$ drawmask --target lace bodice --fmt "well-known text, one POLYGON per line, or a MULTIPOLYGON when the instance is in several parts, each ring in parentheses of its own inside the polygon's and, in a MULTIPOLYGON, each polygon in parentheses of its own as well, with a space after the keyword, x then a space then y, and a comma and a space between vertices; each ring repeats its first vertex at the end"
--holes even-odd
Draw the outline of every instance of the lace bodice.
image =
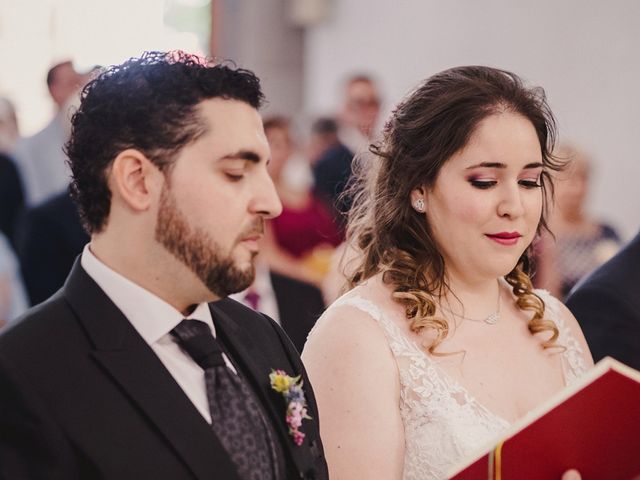
MULTIPOLYGON (((451 467, 500 436, 510 425, 508 421, 491 412, 477 401, 465 388, 438 366, 438 361, 424 352, 413 340, 406 336, 394 322, 385 316, 385 312, 372 302, 358 295, 357 288, 342 297, 330 307, 350 306, 366 313, 374 319, 384 332, 397 365, 400 379, 400 411, 404 426, 405 441, 404 480, 424 480, 445 478, 446 473, 451 467)), ((562 354, 563 371, 566 385, 572 383, 587 369, 580 345, 563 322, 558 310, 558 301, 545 291, 535 291, 545 301, 547 318, 554 320, 560 331, 559 343, 567 348, 562 354)))

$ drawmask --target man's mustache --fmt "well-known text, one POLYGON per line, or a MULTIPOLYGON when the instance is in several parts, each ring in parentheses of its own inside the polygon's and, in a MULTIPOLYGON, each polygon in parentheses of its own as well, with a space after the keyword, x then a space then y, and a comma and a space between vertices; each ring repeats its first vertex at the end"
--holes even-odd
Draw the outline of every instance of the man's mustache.
POLYGON ((265 229, 265 222, 264 218, 260 217, 253 221, 247 229, 240 234, 239 238, 240 240, 258 235, 264 235, 265 229))

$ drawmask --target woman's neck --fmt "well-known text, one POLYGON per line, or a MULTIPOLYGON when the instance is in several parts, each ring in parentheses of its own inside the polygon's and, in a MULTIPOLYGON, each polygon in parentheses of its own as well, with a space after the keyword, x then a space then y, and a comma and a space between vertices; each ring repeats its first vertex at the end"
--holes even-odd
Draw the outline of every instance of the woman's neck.
POLYGON ((457 314, 473 317, 485 317, 491 313, 495 312, 501 289, 500 280, 497 278, 488 278, 461 276, 457 276, 451 273, 447 273, 445 277, 445 281, 448 288, 445 288, 439 301, 440 304, 457 314))

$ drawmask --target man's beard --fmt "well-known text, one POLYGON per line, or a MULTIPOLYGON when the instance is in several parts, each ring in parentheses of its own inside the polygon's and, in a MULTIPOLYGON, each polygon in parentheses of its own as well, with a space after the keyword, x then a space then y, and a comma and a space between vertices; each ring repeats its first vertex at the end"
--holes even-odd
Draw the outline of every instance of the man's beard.
MULTIPOLYGON (((156 240, 185 265, 199 278, 212 293, 221 298, 226 297, 230 294, 242 291, 251 285, 255 276, 255 268, 252 260, 249 267, 243 270, 236 265, 230 253, 227 257, 221 256, 221 248, 206 231, 191 226, 184 215, 180 210, 170 192, 170 188, 165 185, 161 193, 160 204, 157 219, 155 235, 156 240)), ((238 238, 249 236, 254 233, 262 233, 264 228, 262 217, 249 230, 238 238)))

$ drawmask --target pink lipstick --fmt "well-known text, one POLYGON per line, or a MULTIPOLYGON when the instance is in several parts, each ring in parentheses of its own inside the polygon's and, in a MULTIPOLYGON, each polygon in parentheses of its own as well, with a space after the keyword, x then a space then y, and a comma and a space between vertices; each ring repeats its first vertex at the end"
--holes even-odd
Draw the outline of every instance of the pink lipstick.
POLYGON ((493 234, 485 234, 488 238, 502 245, 509 246, 515 245, 522 236, 519 232, 501 232, 493 234))

